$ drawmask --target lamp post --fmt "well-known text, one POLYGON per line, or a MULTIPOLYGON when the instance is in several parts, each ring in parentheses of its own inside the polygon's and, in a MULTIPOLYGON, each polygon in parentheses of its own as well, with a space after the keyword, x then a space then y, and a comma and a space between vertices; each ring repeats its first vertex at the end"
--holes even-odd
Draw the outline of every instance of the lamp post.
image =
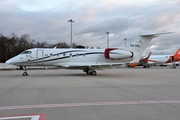
POLYGON ((125 43, 125 47, 126 47, 126 43, 127 39, 125 37, 124 39, 125 43))
POLYGON ((109 34, 111 33, 107 32, 106 31, 107 37, 107 48, 109 48, 109 34))
POLYGON ((71 22, 71 49, 72 47, 72 23, 75 22, 71 19, 67 21, 70 22, 71 22))

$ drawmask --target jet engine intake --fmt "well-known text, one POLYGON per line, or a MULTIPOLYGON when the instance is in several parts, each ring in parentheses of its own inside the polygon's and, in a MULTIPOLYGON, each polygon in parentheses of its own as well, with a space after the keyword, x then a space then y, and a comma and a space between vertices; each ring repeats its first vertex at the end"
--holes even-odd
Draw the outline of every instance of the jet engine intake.
POLYGON ((106 58, 115 59, 122 59, 134 57, 132 56, 134 55, 133 52, 121 49, 113 48, 108 48, 104 51, 106 52, 104 53, 106 58))

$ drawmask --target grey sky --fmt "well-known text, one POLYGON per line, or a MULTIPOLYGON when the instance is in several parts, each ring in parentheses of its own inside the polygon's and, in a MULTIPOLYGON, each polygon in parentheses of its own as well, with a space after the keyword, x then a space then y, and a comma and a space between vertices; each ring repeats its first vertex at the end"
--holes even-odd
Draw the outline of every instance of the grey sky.
POLYGON ((146 54, 151 51, 154 54, 171 54, 175 52, 180 46, 180 0, 112 0, 85 0, 78 0, 74 1, 70 0, 37 0, 39 1, 31 0, 0 0, 0 31, 3 35, 8 36, 13 32, 19 36, 25 34, 29 34, 31 38, 37 41, 41 42, 46 41, 49 43, 65 42, 70 44, 70 23, 68 23, 68 20, 72 19, 76 22, 73 23, 73 42, 79 45, 90 46, 105 48, 106 46, 106 32, 109 31, 110 33, 109 40, 110 38, 110 47, 120 47, 124 46, 124 38, 126 38, 128 43, 135 38, 138 33, 145 32, 165 32, 170 31, 175 33, 168 35, 163 35, 157 38, 153 39, 149 46, 146 50, 146 54))

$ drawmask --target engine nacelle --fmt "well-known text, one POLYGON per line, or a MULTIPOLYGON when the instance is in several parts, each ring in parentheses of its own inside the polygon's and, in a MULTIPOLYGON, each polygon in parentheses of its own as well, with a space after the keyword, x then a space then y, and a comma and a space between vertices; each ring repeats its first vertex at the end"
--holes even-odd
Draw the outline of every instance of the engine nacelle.
POLYGON ((133 57, 133 52, 121 49, 113 48, 107 48, 105 51, 105 56, 106 58, 115 59, 122 59, 129 58, 133 57))

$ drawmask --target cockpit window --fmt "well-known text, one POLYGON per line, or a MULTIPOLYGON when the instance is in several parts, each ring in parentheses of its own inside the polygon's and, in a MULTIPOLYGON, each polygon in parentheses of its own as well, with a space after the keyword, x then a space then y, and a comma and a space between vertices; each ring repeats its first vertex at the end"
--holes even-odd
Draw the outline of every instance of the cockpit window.
POLYGON ((31 51, 25 51, 20 54, 31 54, 31 51))

